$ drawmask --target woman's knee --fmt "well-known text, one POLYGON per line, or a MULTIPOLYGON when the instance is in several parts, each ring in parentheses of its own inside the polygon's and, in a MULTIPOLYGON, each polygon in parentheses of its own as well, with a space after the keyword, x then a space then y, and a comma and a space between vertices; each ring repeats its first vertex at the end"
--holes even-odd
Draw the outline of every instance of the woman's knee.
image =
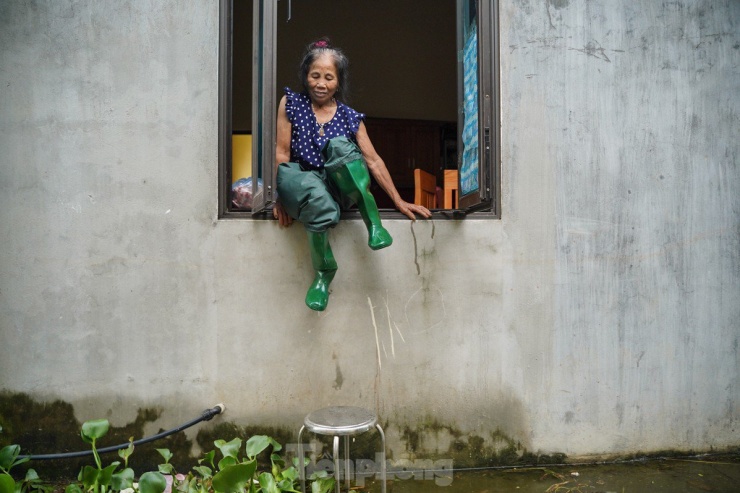
POLYGON ((305 224, 311 224, 314 231, 324 230, 328 228, 336 225, 339 221, 341 211, 339 205, 334 199, 328 191, 321 191, 317 189, 311 191, 306 197, 306 201, 300 206, 300 215, 299 220, 305 224))

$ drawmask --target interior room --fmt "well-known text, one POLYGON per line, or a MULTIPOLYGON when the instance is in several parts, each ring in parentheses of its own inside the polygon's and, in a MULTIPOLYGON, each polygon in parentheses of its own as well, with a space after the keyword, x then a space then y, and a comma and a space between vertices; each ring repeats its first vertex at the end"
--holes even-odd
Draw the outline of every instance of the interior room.
MULTIPOLYGON (((344 51, 350 61, 350 89, 347 104, 368 116, 365 122, 372 143, 386 164, 403 199, 410 202, 415 200, 415 169, 429 173, 437 189, 431 208, 443 207, 444 170, 457 170, 458 70, 456 40, 456 2, 452 0, 382 0, 371 2, 342 2, 333 0, 292 1, 280 0, 278 4, 276 92, 277 101, 283 94, 282 87, 301 90, 297 69, 306 46, 311 42, 324 36, 344 51)), ((233 24, 233 100, 234 168, 232 182, 250 171, 249 135, 251 131, 252 87, 252 1, 234 1, 233 24)), ((390 198, 373 182, 372 191, 380 208, 393 208, 390 198)))

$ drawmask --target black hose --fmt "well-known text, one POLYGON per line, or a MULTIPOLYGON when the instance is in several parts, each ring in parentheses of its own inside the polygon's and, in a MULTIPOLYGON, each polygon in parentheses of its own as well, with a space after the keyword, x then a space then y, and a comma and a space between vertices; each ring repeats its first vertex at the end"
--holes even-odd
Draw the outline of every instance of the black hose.
MULTIPOLYGON (((224 404, 219 404, 214 407, 206 410, 198 417, 175 428, 165 431, 159 433, 150 437, 140 439, 133 442, 133 445, 136 446, 164 438, 171 435, 186 429, 200 422, 211 420, 214 416, 224 412, 225 408, 224 404)), ((48 460, 74 458, 93 455, 93 450, 85 450, 85 451, 62 453, 38 455, 19 455, 19 458, 27 458, 30 460, 48 460)), ((128 442, 123 444, 97 449, 98 454, 104 454, 127 448, 131 444, 128 442)))

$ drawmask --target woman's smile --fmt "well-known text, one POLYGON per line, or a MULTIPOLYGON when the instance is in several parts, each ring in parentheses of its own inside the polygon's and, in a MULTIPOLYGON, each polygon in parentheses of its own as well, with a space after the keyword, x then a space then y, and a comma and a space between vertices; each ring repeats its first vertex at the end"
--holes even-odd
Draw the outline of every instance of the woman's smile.
POLYGON ((337 70, 333 59, 330 55, 326 54, 317 58, 310 66, 307 79, 311 98, 317 106, 322 106, 332 101, 338 88, 338 83, 337 70))

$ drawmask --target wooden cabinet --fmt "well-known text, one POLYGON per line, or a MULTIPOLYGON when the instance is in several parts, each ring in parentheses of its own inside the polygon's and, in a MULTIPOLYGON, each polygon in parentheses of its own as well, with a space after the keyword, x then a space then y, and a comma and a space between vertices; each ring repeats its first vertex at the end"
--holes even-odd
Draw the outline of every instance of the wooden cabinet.
MULTIPOLYGON (((414 194, 414 169, 419 168, 435 175, 441 187, 444 158, 444 135, 453 124, 446 122, 415 120, 387 119, 368 118, 365 122, 369 136, 376 150, 384 161, 393 179, 395 185, 404 200, 413 202, 414 194)), ((372 190, 380 208, 392 208, 390 200, 375 183, 372 190)))

